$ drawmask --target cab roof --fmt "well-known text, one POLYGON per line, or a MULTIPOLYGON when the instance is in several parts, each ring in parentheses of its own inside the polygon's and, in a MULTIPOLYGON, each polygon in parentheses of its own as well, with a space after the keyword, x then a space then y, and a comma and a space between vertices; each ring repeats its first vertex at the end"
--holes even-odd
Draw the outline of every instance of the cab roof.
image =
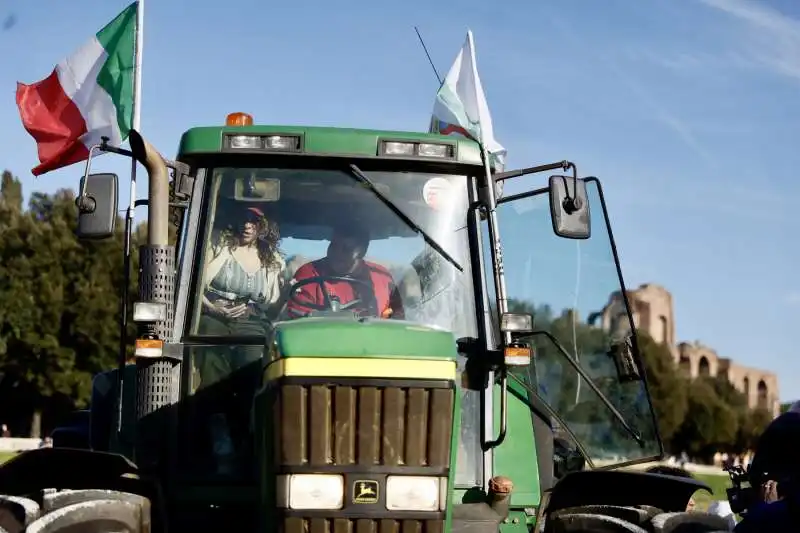
POLYGON ((231 153, 231 149, 226 147, 226 138, 231 135, 270 136, 301 136, 300 153, 310 155, 374 157, 380 155, 381 141, 412 141, 420 143, 442 143, 454 145, 453 157, 448 161, 466 164, 482 165, 481 155, 478 143, 470 139, 429 133, 343 128, 303 126, 273 125, 248 125, 244 126, 223 126, 197 127, 187 130, 182 136, 178 152, 178 160, 196 155, 216 153, 231 153))

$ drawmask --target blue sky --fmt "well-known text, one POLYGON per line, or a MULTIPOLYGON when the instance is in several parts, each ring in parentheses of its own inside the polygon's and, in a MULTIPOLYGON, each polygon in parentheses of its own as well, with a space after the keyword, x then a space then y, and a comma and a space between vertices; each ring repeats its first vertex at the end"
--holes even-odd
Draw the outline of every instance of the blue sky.
MULTIPOLYGON (((789 211, 800 195, 800 182, 794 178, 800 156, 795 147, 800 131, 800 6, 791 0, 606 0, 599 2, 560 0, 492 3, 464 0, 456 6, 419 0, 396 3, 352 0, 347 3, 311 0, 302 3, 231 0, 223 5, 208 2, 146 2, 142 131, 171 158, 181 132, 191 126, 221 123, 230 111, 248 111, 260 122, 424 130, 428 123, 437 85, 412 29, 418 24, 439 70, 444 74, 462 44, 468 26, 474 31, 480 70, 499 140, 509 150, 508 166, 523 166, 567 158, 576 162, 581 173, 600 176, 603 182, 628 286, 651 281, 665 286, 674 294, 678 338, 701 341, 741 363, 779 372, 782 399, 800 398, 800 364, 793 331, 800 318, 800 282, 795 274, 800 253, 793 235, 799 224, 789 211)), ((0 104, 2 166, 22 177, 28 192, 76 186, 82 168, 76 166, 33 179, 29 171, 37 162, 34 143, 21 126, 14 102, 15 81, 32 82, 46 77, 59 59, 70 53, 128 4, 114 0, 0 0, 0 86, 7 88, 0 104)), ((128 164, 105 157, 95 168, 125 173, 128 164)))

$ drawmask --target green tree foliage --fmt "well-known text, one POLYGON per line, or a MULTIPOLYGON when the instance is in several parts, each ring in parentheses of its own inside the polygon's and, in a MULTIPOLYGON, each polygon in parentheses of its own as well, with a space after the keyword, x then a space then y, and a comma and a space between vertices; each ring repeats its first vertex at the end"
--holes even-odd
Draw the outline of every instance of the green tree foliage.
POLYGON ((645 331, 637 331, 637 342, 644 365, 650 393, 659 424, 659 429, 662 439, 669 442, 677 432, 686 417, 688 406, 688 392, 685 380, 676 370, 672 355, 669 350, 664 344, 655 342, 645 331))
POLYGON ((16 434, 39 434, 41 429, 52 429, 55 419, 71 409, 86 406, 90 396, 92 378, 97 372, 111 368, 116 364, 119 347, 119 290, 122 285, 122 225, 115 238, 103 241, 81 242, 76 237, 77 212, 72 191, 62 189, 54 194, 32 193, 26 210, 22 210, 22 186, 8 171, 2 175, 0 206, 0 370, 0 420, 10 423, 16 434))

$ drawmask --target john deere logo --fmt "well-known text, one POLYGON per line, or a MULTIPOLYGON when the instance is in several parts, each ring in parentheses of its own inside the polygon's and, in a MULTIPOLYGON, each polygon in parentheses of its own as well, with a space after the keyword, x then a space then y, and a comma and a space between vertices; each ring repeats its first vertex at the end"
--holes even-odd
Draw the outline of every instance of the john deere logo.
POLYGON ((373 504, 378 502, 379 485, 377 481, 371 480, 359 480, 354 483, 353 492, 353 502, 359 504, 373 504))

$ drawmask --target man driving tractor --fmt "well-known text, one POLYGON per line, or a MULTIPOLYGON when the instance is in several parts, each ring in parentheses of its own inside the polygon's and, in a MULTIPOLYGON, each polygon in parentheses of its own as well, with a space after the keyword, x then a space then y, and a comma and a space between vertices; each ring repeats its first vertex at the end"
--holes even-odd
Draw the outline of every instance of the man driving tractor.
POLYGON ((356 310, 382 318, 403 319, 405 315, 403 305, 394 281, 389 271, 380 265, 364 260, 370 241, 369 231, 355 224, 339 225, 335 228, 325 257, 305 264, 297 270, 292 283, 297 286, 287 305, 289 315, 295 318, 317 311, 341 309, 356 310))

